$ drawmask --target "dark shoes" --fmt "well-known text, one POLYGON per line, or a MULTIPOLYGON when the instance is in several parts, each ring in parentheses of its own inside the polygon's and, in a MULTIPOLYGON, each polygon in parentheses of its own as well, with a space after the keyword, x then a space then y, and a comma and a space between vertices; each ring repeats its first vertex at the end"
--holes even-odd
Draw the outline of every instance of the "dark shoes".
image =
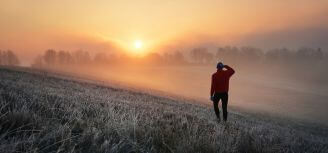
MULTIPOLYGON (((216 122, 220 123, 221 122, 221 118, 218 118, 217 117, 216 122)), ((228 121, 225 119, 223 119, 224 123, 226 123, 228 121)))

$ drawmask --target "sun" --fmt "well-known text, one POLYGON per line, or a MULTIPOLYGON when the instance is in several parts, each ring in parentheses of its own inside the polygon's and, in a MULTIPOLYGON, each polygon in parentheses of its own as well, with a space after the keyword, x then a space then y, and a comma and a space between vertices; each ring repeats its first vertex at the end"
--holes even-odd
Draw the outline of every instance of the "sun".
POLYGON ((143 46, 143 44, 141 40, 136 40, 134 43, 135 50, 136 49, 141 49, 143 46))

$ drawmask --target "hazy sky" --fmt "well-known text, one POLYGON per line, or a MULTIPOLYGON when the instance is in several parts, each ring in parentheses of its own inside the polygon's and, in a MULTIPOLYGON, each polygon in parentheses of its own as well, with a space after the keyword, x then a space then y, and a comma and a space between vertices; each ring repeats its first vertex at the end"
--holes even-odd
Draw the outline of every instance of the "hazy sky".
POLYGON ((270 47, 278 45, 289 47, 306 46, 319 46, 327 44, 328 26, 328 0, 203 0, 91 0, 0 0, 0 49, 13 49, 22 55, 31 57, 47 48, 76 50, 81 49, 96 51, 104 51, 115 47, 133 50, 133 42, 140 39, 143 43, 143 50, 149 50, 161 46, 190 43, 211 41, 221 44, 257 45, 261 47, 270 47))

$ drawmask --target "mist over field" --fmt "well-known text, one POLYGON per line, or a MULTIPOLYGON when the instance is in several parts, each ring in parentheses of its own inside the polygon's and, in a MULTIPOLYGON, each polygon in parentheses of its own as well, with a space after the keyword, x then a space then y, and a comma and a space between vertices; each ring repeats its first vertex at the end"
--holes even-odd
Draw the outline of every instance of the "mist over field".
MULTIPOLYGON (((229 93, 230 98, 229 105, 233 106, 252 113, 257 112, 266 113, 270 113, 284 117, 290 117, 328 124, 328 118, 321 118, 328 115, 326 108, 328 107, 327 99, 328 85, 327 80, 323 81, 319 79, 326 79, 327 73, 315 72, 318 74, 306 75, 310 71, 301 70, 297 72, 291 72, 285 69, 281 70, 277 69, 263 70, 248 68, 241 68, 231 65, 235 68, 236 73, 231 80, 230 92, 229 93)), ((190 66, 168 67, 163 66, 149 67, 128 66, 124 67, 108 67, 108 70, 98 69, 94 69, 82 71, 82 75, 106 81, 116 81, 126 83, 132 86, 136 86, 140 88, 148 88, 167 92, 171 94, 183 96, 190 98, 195 98, 209 105, 213 103, 209 100, 210 80, 211 74, 216 71, 214 63, 212 66, 190 66)))
POLYGON ((209 100, 209 96, 211 76, 216 70, 216 62, 221 61, 235 69, 236 73, 231 79, 230 83, 229 102, 229 106, 251 113, 261 113, 313 122, 325 124, 328 125, 328 119, 321 116, 327 116, 328 98, 328 71, 325 67, 328 63, 327 52, 319 48, 315 49, 309 48, 301 48, 297 50, 292 50, 284 48, 269 50, 263 50, 252 47, 227 47, 218 47, 215 51, 204 48, 195 48, 187 52, 169 52, 162 54, 154 53, 140 57, 102 53, 92 55, 88 52, 80 50, 76 52, 48 50, 36 58, 32 64, 33 68, 50 70, 100 81, 110 84, 115 83, 125 86, 162 92, 171 95, 180 96, 197 100, 201 103, 206 104, 211 106, 212 102, 209 100))

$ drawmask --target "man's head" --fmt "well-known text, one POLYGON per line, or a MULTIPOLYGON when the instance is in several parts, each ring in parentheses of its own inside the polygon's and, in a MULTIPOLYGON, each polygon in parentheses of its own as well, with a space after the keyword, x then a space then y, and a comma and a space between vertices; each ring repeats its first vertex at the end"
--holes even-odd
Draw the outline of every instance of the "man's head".
POLYGON ((217 69, 222 70, 224 66, 225 65, 221 62, 220 61, 217 65, 217 69))

